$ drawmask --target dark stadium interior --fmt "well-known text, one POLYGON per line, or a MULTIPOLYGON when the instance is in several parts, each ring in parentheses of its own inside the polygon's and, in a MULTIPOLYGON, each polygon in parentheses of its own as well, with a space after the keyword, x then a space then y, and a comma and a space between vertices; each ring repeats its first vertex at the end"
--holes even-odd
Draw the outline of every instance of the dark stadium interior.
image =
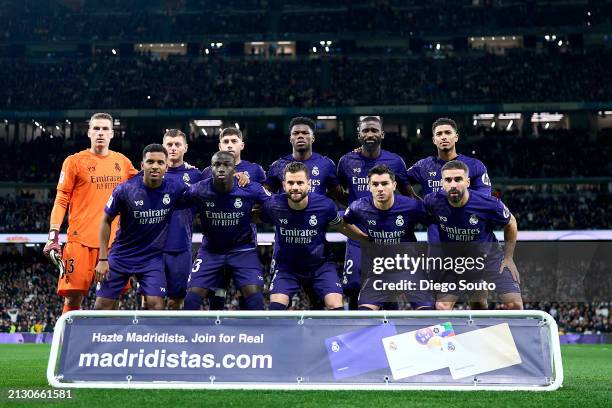
MULTIPOLYGON (((216 1, 192 0, 0 0, 0 70, 3 82, 0 92, 0 234, 46 233, 60 170, 64 157, 89 147, 86 121, 93 112, 111 111, 116 121, 111 149, 125 154, 138 167, 142 146, 160 140, 166 128, 181 128, 187 133, 189 145, 186 161, 202 170, 217 149, 219 127, 239 123, 246 140, 243 158, 261 164, 266 171, 275 159, 290 152, 287 127, 292 116, 305 115, 317 120, 317 139, 313 149, 337 162, 342 155, 357 147, 355 127, 360 114, 382 115, 386 134, 382 147, 400 155, 408 166, 433 153, 430 125, 438 117, 452 117, 460 126, 459 152, 478 158, 487 166, 495 195, 503 200, 517 218, 519 230, 612 230, 612 1, 389 0, 323 1, 238 0, 216 1), (219 121, 214 125, 199 125, 204 120, 219 121)), ((61 299, 56 293, 56 270, 43 258, 40 244, 0 244, 0 332, 10 332, 13 317, 16 331, 50 330, 61 312, 61 299)), ((558 321, 561 331, 583 333, 612 332, 612 302, 589 303, 527 302, 526 308, 546 310, 558 321)), ((304 295, 293 298, 293 310, 310 307, 304 295)), ((135 309, 135 296, 130 291, 122 303, 122 309, 135 309)), ((269 265, 271 247, 259 247, 264 266, 269 265)), ((234 290, 225 304, 230 311, 239 308, 234 290)), ((83 309, 93 308, 93 290, 83 309)))

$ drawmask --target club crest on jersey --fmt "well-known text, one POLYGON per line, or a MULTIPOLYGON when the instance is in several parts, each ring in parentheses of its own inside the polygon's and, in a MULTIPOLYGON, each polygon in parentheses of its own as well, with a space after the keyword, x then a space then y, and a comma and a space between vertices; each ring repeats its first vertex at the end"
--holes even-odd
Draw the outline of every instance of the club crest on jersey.
POLYGON ((361 172, 361 168, 353 168, 353 172, 355 173, 359 173, 361 172))
POLYGON ((403 226, 404 224, 404 220, 402 215, 398 215, 396 219, 396 226, 403 226))
POLYGON ((318 222, 317 217, 316 219, 316 215, 311 215, 310 219, 309 220, 309 224, 312 226, 316 226, 318 222))
POLYGON ((238 209, 242 207, 243 203, 242 204, 241 198, 236 198, 234 203, 234 207, 238 209))
POLYGON ((168 205, 170 202, 171 201, 170 198, 169 194, 165 194, 162 200, 162 201, 164 205, 168 205))
POLYGON ((333 341, 331 345, 331 348, 332 352, 337 353, 339 350, 340 352, 340 347, 337 341, 333 341))
POLYGON ((475 215, 471 215, 469 219, 469 223, 472 225, 476 225, 477 224, 479 220, 477 216, 475 215))
POLYGON ((115 162, 115 169, 117 172, 121 172, 121 168, 118 162, 115 162))
POLYGON ((439 216, 439 220, 443 222, 447 222, 447 217, 441 216, 439 216))
POLYGON ((185 183, 189 183, 190 182, 190 178, 189 174, 185 172, 186 173, 184 173, 182 178, 185 183))
POLYGON ((312 169, 312 172, 311 172, 313 176, 318 176, 320 174, 318 166, 314 166, 312 169))

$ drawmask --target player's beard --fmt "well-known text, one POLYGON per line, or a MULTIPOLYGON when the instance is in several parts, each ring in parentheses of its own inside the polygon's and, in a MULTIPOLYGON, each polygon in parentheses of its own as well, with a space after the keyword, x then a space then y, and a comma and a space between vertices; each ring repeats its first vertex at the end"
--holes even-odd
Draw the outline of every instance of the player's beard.
POLYGON ((380 146, 382 141, 378 138, 374 140, 362 140, 362 148, 367 151, 373 151, 377 150, 380 146))
POLYGON ((462 200, 465 195, 465 190, 451 189, 447 194, 450 201, 454 203, 458 203, 462 201, 462 200), (459 193, 458 194, 454 196, 450 194, 455 192, 459 193))
POLYGON ((304 200, 308 194, 308 191, 302 191, 304 192, 296 193, 289 193, 288 196, 289 200, 297 204, 304 200), (295 194, 299 194, 296 199, 295 196, 295 194))

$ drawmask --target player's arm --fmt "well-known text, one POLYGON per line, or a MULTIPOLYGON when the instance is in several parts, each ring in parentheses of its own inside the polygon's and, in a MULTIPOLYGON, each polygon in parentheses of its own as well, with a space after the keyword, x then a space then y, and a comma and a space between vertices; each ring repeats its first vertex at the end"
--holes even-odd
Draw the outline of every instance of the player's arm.
POLYGON ((470 189, 482 192, 488 195, 491 195, 492 187, 490 179, 486 168, 483 163, 479 162, 477 166, 477 170, 474 175, 470 177, 470 189))
POLYGON ((336 186, 332 188, 328 188, 327 193, 328 196, 340 204, 344 206, 348 206, 348 195, 345 191, 341 185, 336 185, 336 186))
POLYGON ((348 224, 343 218, 339 223, 330 226, 338 232, 346 236, 351 239, 359 242, 360 243, 368 243, 368 236, 353 224, 348 224))
POLYGON ((100 242, 99 259, 95 269, 95 281, 100 282, 105 279, 109 269, 108 256, 108 247, 110 239, 112 221, 113 221, 116 215, 110 215, 105 212, 100 223, 99 234, 100 242))
POLYGON ((59 242, 59 232, 68 207, 71 200, 75 182, 77 170, 72 156, 68 156, 63 163, 57 187, 57 191, 50 219, 49 238, 43 250, 45 256, 53 260, 52 257, 61 258, 61 246, 59 242))
POLYGON ((520 280, 519 273, 513 259, 514 252, 516 245, 518 233, 518 229, 517 222, 514 216, 510 214, 510 219, 504 228, 504 257, 500 269, 501 274, 506 266, 510 271, 514 280, 520 284, 520 280))
POLYGON ((419 200, 423 200, 422 199, 419 195, 418 196, 412 187, 409 183, 402 184, 398 183, 398 191, 402 194, 409 197, 419 200))

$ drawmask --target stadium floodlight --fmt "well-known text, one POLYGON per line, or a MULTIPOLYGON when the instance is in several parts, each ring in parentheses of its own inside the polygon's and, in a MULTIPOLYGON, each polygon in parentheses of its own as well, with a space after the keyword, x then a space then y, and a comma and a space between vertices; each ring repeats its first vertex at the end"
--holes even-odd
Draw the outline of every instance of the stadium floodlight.
POLYGON ((477 126, 478 121, 475 119, 473 121, 473 126, 477 126))
POLYGON ((327 45, 325 48, 326 53, 327 51, 328 53, 330 49, 327 45))
POLYGON ((204 119, 206 120, 195 120, 193 121, 196 126, 201 127, 218 127, 222 126, 222 120, 216 119, 208 120, 204 119))
POLYGON ((221 42, 217 42, 216 45, 219 49, 220 48, 223 46, 223 43, 221 42))
POLYGON ((205 52, 205 53, 207 56, 210 52, 208 48, 206 48, 204 52, 205 52))
POLYGON ((117 51, 113 48, 111 51, 113 55, 117 55, 117 51))
POLYGON ((332 41, 326 41, 326 45, 330 46, 332 43, 332 41))
POLYGON ((496 123, 494 120, 491 124, 491 128, 495 128, 496 124, 496 123))
POLYGON ((322 46, 326 45, 325 44, 325 40, 324 42, 323 40, 318 43, 322 46))
POLYGON ((317 49, 314 45, 312 48, 313 53, 316 53, 317 51, 317 49))
POLYGON ((514 122, 515 121, 511 120, 510 121, 507 126, 506 129, 508 131, 510 131, 514 122))
POLYGON ((337 116, 332 116, 324 115, 322 116, 317 116, 317 120, 336 120, 337 118, 337 116))
POLYGON ((558 45, 560 48, 563 44, 563 41, 561 40, 558 41, 558 45))
POLYGON ((441 48, 441 44, 440 43, 436 43, 436 50, 438 50, 438 52, 441 48))
POLYGON ((547 122, 544 127, 545 129, 549 129, 550 125, 551 124, 547 122))
POLYGON ((234 125, 236 129, 240 129, 240 127, 239 123, 235 122, 234 125))
POLYGON ((550 35, 545 35, 545 37, 544 38, 548 41, 550 41, 550 35))
POLYGON ((421 129, 419 128, 417 128, 416 133, 418 135, 422 134, 421 133, 421 129))

